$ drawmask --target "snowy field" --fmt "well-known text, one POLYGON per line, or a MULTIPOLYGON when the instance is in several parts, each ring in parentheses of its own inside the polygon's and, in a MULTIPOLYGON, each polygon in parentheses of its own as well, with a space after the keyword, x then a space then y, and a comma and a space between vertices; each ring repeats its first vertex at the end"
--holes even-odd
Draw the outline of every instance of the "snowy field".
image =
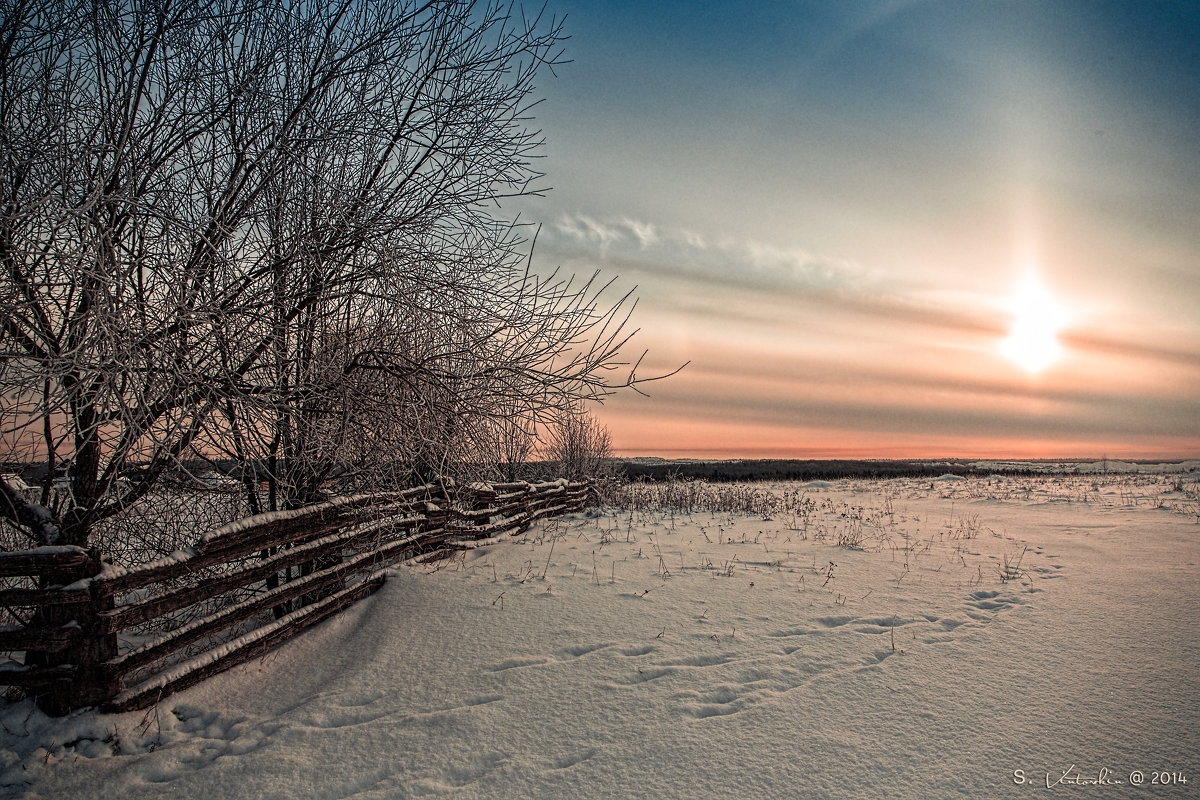
POLYGON ((1200 501, 1195 474, 827 482, 677 490, 643 489, 632 510, 562 518, 429 570, 401 567, 378 594, 264 657, 163 701, 152 712, 46 719, 25 702, 0 705, 0 796, 51 798, 717 798, 1200 797, 1200 501))

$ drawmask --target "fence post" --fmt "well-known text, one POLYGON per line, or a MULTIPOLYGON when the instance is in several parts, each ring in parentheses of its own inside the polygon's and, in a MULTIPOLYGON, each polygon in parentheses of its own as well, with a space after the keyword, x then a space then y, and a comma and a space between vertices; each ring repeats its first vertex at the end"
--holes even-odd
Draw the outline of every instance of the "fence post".
POLYGON ((517 533, 523 533, 529 530, 532 524, 532 520, 527 517, 535 510, 534 505, 536 497, 540 490, 535 489, 532 484, 528 484, 523 491, 523 496, 519 499, 523 505, 523 512, 526 516, 525 520, 518 528, 517 533))
MULTIPOLYGON (((64 716, 73 709, 99 704, 113 697, 119 689, 119 680, 107 668, 105 663, 117 655, 117 638, 115 633, 103 633, 100 627, 99 611, 113 609, 115 602, 99 582, 92 582, 89 588, 90 599, 86 602, 42 605, 37 613, 40 623, 53 628, 74 624, 82 629, 83 635, 77 642, 58 652, 41 654, 39 659, 45 666, 70 665, 75 667, 72 674, 56 681, 43 693, 37 696, 37 705, 50 716, 64 716)), ((88 561, 71 573, 49 573, 42 576, 42 583, 48 586, 56 584, 67 585, 99 574, 102 568, 100 551, 90 548, 88 561)))
MULTIPOLYGON (((306 577, 318 571, 340 564, 343 559, 342 552, 336 552, 314 560, 305 562, 300 565, 300 577, 306 577)), ((320 601, 344 588, 344 578, 316 591, 304 594, 296 603, 296 607, 304 607, 320 601)), ((357 525, 357 510, 354 518, 347 519, 346 523, 351 526, 357 525)), ((336 511, 332 512, 341 516, 341 512, 336 511)))
POLYGON ((584 481, 584 487, 585 493, 583 498, 578 502, 581 509, 603 505, 603 498, 599 488, 593 480, 584 481))

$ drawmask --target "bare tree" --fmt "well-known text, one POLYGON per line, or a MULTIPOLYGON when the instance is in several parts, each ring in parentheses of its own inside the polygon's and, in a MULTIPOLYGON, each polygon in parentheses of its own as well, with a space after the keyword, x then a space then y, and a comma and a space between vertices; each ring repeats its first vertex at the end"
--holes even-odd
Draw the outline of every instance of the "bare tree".
POLYGON ((481 452, 490 453, 489 463, 494 464, 497 473, 502 480, 511 482, 522 478, 527 471, 527 466, 534 455, 537 443, 536 434, 537 429, 536 422, 527 415, 513 407, 510 413, 495 421, 490 428, 490 437, 484 441, 491 447, 481 447, 481 452))
POLYGON ((595 480, 612 476, 613 451, 609 431, 580 405, 556 412, 550 424, 546 426, 546 434, 543 444, 543 456, 554 465, 555 474, 574 480, 595 480))
POLYGON ((629 301, 604 302, 600 285, 533 275, 521 229, 494 217, 498 200, 537 191, 539 132, 528 124, 535 74, 559 60, 562 35, 558 22, 488 1, 373 2, 369 0, 9 0, 0 25, 0 416, 4 437, 49 464, 40 504, 29 505, 1 488, 0 517, 38 543, 87 544, 92 527, 134 505, 190 454, 228 454, 242 461, 252 510, 309 503, 330 476, 352 464, 363 481, 399 460, 420 475, 450 462, 515 399, 539 414, 640 381, 622 357, 629 301), (258 469, 269 477, 266 498, 259 494, 258 469), (65 491, 52 489, 57 473, 70 479, 65 491))

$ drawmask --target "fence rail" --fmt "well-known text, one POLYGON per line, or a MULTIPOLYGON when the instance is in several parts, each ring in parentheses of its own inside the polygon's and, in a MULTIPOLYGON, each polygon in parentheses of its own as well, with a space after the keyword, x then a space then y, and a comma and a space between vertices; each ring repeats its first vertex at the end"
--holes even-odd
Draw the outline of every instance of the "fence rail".
POLYGON ((161 698, 258 655, 380 588, 387 567, 402 562, 435 560, 478 545, 479 541, 524 531, 537 519, 581 510, 595 499, 595 490, 585 483, 557 482, 480 484, 460 488, 431 485, 410 490, 350 497, 290 511, 274 512, 244 519, 205 533, 193 545, 147 565, 126 569, 106 563, 99 552, 75 547, 45 547, 27 551, 0 553, 0 577, 25 577, 37 586, 0 589, 0 607, 29 610, 29 623, 0 628, 0 652, 8 652, 9 663, 0 665, 0 684, 26 688, 47 713, 60 715, 87 705, 118 712, 146 707, 161 698), (169 631, 160 623, 158 632, 120 653, 118 635, 138 626, 152 626, 185 609, 202 609, 192 620, 169 631), (224 598, 224 607, 208 607, 224 598))

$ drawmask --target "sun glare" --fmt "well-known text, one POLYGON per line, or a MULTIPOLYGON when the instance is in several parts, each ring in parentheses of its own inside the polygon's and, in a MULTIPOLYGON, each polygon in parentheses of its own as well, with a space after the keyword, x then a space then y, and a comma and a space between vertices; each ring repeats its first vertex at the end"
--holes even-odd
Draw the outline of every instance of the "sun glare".
POLYGON ((1001 343, 1001 352, 1028 373, 1040 373, 1060 357, 1061 350, 1058 340, 1058 333, 1064 321, 1063 311, 1050 294, 1036 281, 1028 279, 1020 286, 1011 299, 1010 310, 1013 315, 1013 321, 1009 336, 1001 343))

